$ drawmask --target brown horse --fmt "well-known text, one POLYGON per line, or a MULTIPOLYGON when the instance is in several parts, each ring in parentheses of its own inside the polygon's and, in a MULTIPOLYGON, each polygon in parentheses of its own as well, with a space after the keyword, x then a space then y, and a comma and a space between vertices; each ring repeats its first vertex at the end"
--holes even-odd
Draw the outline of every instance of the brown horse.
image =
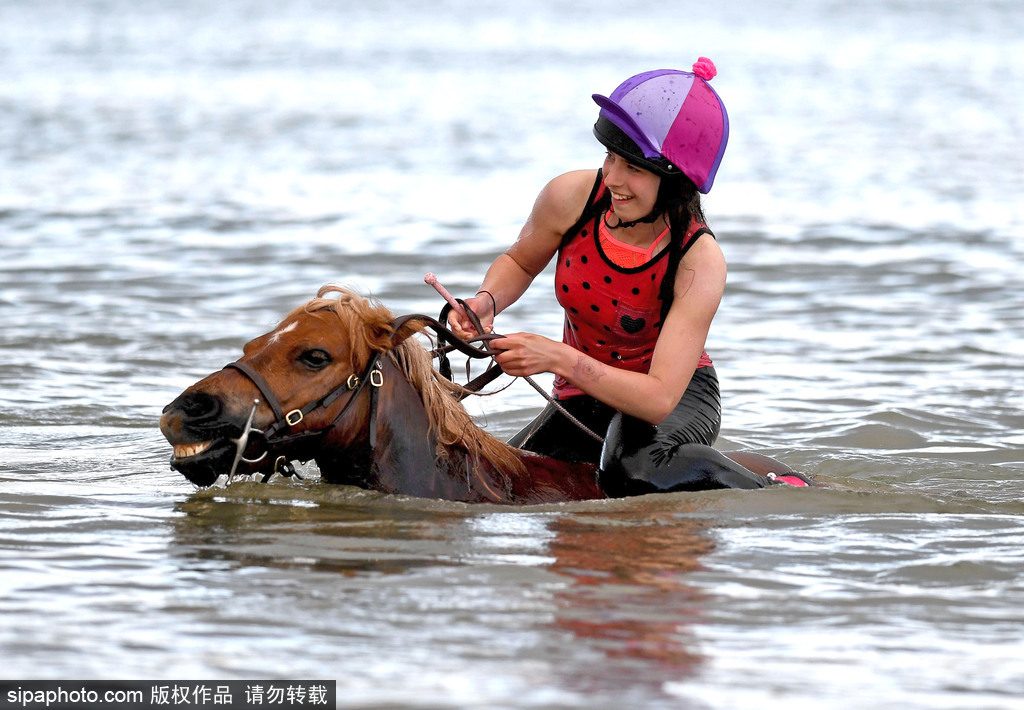
MULTIPOLYGON (((461 388, 437 374, 430 353, 414 334, 424 329, 425 317, 395 318, 383 305, 330 284, 320 289, 318 296, 291 312, 274 330, 244 345, 243 357, 190 387, 165 408, 159 426, 174 449, 170 465, 199 487, 212 485, 220 475, 294 473, 290 462, 315 460, 324 481, 413 496, 472 502, 522 504, 603 498, 596 465, 564 462, 515 449, 479 428, 458 400, 461 388)), ((781 463, 758 454, 730 453, 729 457, 761 475, 792 471, 781 463)))

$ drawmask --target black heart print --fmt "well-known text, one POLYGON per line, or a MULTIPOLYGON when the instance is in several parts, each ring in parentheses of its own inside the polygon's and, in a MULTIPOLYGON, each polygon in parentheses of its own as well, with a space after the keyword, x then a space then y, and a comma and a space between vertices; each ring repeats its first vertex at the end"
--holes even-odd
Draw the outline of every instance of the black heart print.
POLYGON ((634 334, 640 331, 645 326, 646 322, 644 318, 633 319, 627 315, 623 315, 620 320, 620 323, 624 331, 630 334, 634 334))

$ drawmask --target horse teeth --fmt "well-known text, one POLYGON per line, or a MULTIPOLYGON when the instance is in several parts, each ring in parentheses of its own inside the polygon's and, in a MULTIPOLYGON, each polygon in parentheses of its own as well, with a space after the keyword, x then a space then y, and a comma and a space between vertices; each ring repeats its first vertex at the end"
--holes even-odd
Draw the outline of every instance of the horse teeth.
POLYGON ((177 445, 174 446, 174 454, 175 458, 180 459, 188 458, 204 452, 211 446, 212 441, 197 444, 177 445))

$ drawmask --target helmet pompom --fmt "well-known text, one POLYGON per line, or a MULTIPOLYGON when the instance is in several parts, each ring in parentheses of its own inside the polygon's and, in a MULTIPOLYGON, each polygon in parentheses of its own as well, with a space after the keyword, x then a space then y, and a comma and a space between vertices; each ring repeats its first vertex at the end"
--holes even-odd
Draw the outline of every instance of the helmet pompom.
POLYGON ((697 61, 692 65, 693 73, 706 81, 709 81, 717 75, 717 70, 713 62, 708 57, 699 57, 697 61))

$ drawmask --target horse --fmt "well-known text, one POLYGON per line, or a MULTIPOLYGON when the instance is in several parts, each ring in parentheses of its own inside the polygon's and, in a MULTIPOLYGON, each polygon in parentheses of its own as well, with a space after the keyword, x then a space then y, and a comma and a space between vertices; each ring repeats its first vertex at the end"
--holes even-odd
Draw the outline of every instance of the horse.
MULTIPOLYGON (((471 503, 536 504, 606 498, 597 464, 569 462, 538 455, 509 446, 478 426, 460 402, 467 391, 440 374, 434 366, 432 353, 416 335, 430 326, 445 331, 438 321, 422 315, 397 318, 379 301, 329 283, 312 299, 288 313, 276 328, 244 345, 242 357, 194 384, 163 409, 159 428, 173 448, 171 466, 198 487, 212 486, 220 476, 294 475, 293 461, 315 461, 323 482, 350 485, 386 493, 471 503)), ((726 455, 763 477, 792 472, 789 467, 761 454, 733 452, 726 455)))

